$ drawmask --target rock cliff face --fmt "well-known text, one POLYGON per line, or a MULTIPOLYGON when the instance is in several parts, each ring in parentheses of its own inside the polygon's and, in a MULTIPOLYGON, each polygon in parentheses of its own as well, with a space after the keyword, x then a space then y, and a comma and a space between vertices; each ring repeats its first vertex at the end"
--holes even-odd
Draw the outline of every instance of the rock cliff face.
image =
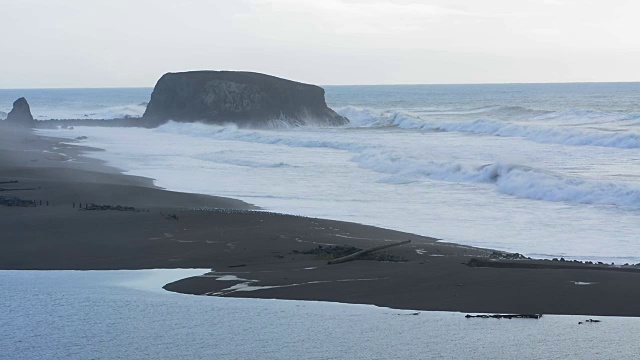
POLYGON ((194 72, 167 73, 157 82, 144 115, 145 122, 160 123, 168 120, 192 122, 199 121, 210 123, 234 123, 240 126, 263 126, 281 123, 295 125, 315 124, 322 125, 342 125, 349 121, 326 106, 324 90, 318 86, 300 83, 263 74, 248 72, 216 71, 192 71, 194 72))
POLYGON ((6 119, 6 123, 16 126, 27 127, 34 127, 35 121, 30 111, 30 107, 24 96, 14 101, 12 110, 8 114, 6 119))

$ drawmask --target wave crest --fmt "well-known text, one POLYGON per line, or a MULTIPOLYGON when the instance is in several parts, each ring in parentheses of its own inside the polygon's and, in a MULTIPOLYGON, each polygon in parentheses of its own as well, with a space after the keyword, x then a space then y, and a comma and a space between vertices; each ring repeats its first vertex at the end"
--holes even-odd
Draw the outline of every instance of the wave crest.
POLYGON ((500 193, 527 199, 584 204, 613 205, 617 206, 640 207, 640 188, 633 188, 621 183, 594 181, 572 177, 568 177, 523 165, 499 162, 477 166, 451 162, 442 163, 431 161, 423 161, 396 154, 390 154, 374 151, 368 151, 356 156, 352 159, 362 167, 375 171, 396 176, 391 181, 395 183, 418 181, 424 178, 453 182, 486 183, 495 185, 500 193), (399 180, 399 175, 404 180, 399 180))
MULTIPOLYGON (((371 109, 348 108, 340 108, 340 114, 347 114, 356 120, 352 122, 351 127, 369 127, 392 126, 404 129, 410 129, 428 131, 460 132, 505 137, 518 137, 541 143, 549 143, 574 146, 593 146, 623 148, 640 148, 640 133, 631 131, 627 128, 616 131, 593 126, 585 127, 569 127, 556 124, 543 125, 539 124, 534 125, 484 118, 467 121, 429 121, 417 116, 395 111, 377 112, 371 109)), ((632 113, 619 116, 622 121, 636 120, 640 115, 632 113)), ((559 113, 540 112, 546 117, 570 117, 559 113)), ((499 111, 510 111, 523 112, 517 107, 505 108, 499 111)), ((578 113, 571 111, 571 118, 585 120, 578 113)), ((597 114, 598 119, 602 119, 602 113, 597 114)), ((585 114, 591 114, 588 110, 585 114)))
MULTIPOLYGON (((351 160, 363 168, 380 173, 394 176, 389 181, 399 184, 420 181, 426 179, 451 182, 493 184, 500 193, 527 199, 572 203, 623 206, 640 208, 640 188, 632 187, 622 183, 597 181, 575 177, 569 177, 520 164, 501 162, 482 165, 431 161, 415 158, 408 154, 391 152, 387 149, 379 146, 340 141, 313 139, 298 136, 294 130, 288 133, 265 130, 240 130, 234 125, 220 126, 192 123, 182 123, 170 122, 153 130, 192 136, 202 136, 216 139, 289 146, 294 147, 327 148, 352 152, 354 156, 351 160)), ((215 160, 242 166, 267 167, 285 167, 290 165, 238 160, 229 160, 221 157, 215 160)), ((211 153, 202 159, 211 161, 211 153)))

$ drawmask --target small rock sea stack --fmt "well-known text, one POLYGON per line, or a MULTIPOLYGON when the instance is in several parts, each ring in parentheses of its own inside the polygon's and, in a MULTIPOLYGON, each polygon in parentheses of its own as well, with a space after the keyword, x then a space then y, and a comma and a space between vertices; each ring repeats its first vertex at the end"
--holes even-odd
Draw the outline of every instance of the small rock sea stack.
POLYGON ((219 71, 193 71, 191 72, 169 73, 162 76, 155 86, 149 103, 143 117, 148 123, 158 124, 171 120, 183 122, 201 121, 214 124, 233 123, 243 127, 260 127, 276 124, 299 125, 342 125, 348 122, 346 118, 339 115, 327 106, 324 97, 324 89, 318 86, 296 82, 264 74, 249 72, 219 71))
POLYGON ((35 121, 31 113, 29 104, 24 97, 22 97, 14 101, 12 110, 8 114, 6 119, 6 123, 10 125, 24 127, 34 127, 35 121))

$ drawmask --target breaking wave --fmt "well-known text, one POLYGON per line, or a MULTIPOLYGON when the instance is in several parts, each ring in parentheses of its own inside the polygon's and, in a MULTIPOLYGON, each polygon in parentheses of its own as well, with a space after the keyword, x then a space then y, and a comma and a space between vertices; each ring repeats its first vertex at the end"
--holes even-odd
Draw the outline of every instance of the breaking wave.
POLYGON ((216 152, 212 153, 205 153, 192 156, 196 159, 212 162, 236 166, 254 168, 293 168, 297 166, 288 164, 284 162, 276 162, 278 163, 258 161, 247 159, 238 159, 231 156, 226 152, 216 152))
POLYGON ((199 123, 181 123, 171 121, 155 129, 154 131, 169 133, 174 133, 184 135, 212 138, 219 140, 240 141, 274 145, 284 145, 294 147, 321 148, 329 148, 338 150, 353 151, 360 151, 367 148, 368 145, 330 140, 320 137, 313 139, 295 136, 296 131, 292 130, 287 133, 291 136, 282 136, 283 133, 276 132, 269 130, 241 130, 234 124, 226 124, 222 126, 199 123))
POLYGON ((340 115, 348 118, 349 120, 347 127, 352 127, 357 128, 361 127, 365 128, 374 127, 390 127, 388 126, 411 128, 418 129, 422 128, 423 122, 418 118, 399 111, 391 110, 382 111, 372 109, 352 107, 350 106, 336 109, 336 112, 340 115))
POLYGON ((146 109, 146 103, 142 103, 138 104, 131 104, 120 106, 107 107, 102 109, 94 110, 89 110, 81 114, 77 112, 78 118, 97 119, 114 119, 132 117, 141 117, 144 113, 146 109))
POLYGON ((521 115, 525 113, 535 113, 539 120, 550 119, 562 119, 570 124, 569 120, 587 122, 574 126, 565 126, 568 124, 552 123, 542 124, 538 122, 531 124, 486 118, 464 121, 430 121, 418 116, 412 115, 397 111, 379 111, 349 107, 338 109, 340 114, 349 118, 353 127, 370 127, 393 126, 398 128, 431 131, 460 132, 505 137, 518 137, 540 143, 549 143, 576 146, 595 146, 621 148, 640 148, 640 133, 631 131, 629 125, 634 125, 640 118, 639 113, 619 114, 613 115, 609 113, 605 113, 589 111, 574 111, 552 112, 530 110, 517 107, 506 107, 487 111, 495 113, 515 112, 521 115), (625 126, 614 129, 597 126, 604 123, 613 121, 625 126))
POLYGON ((98 119, 105 120, 125 118, 135 118, 142 117, 146 109, 147 103, 143 102, 142 103, 113 106, 109 106, 97 105, 90 107, 75 108, 71 107, 65 108, 39 108, 36 106, 32 107, 32 112, 35 118, 40 120, 57 119, 98 119))
MULTIPOLYGON (((379 172, 402 177, 406 181, 418 181, 422 178, 453 182, 462 182, 495 184, 500 193, 528 199, 572 203, 640 207, 640 188, 634 188, 621 183, 594 181, 575 177, 566 177, 562 175, 518 164, 498 163, 479 165, 464 164, 452 162, 443 163, 416 159, 396 154, 391 154, 375 151, 367 151, 356 156, 352 159, 362 167, 379 172)), ((396 183, 400 182, 396 176, 392 181, 396 183)))
POLYGON ((453 131, 507 137, 519 137, 541 143, 550 143, 575 146, 594 146, 624 148, 640 148, 640 134, 626 131, 617 131, 589 128, 572 128, 552 127, 536 125, 526 125, 486 119, 480 119, 469 122, 459 122, 435 124, 431 123, 425 123, 419 128, 432 130, 453 131))
MULTIPOLYGON (((496 162, 491 164, 466 164, 455 162, 443 162, 431 161, 415 158, 408 154, 390 152, 387 148, 375 145, 343 141, 326 140, 308 137, 314 133, 293 131, 281 132, 262 130, 240 130, 234 125, 222 126, 208 125, 196 123, 183 123, 169 122, 153 131, 211 138, 219 140, 237 141, 295 147, 324 148, 348 151, 355 154, 351 160, 363 168, 380 173, 395 176, 390 181, 399 184, 420 181, 426 179, 451 182, 494 184, 498 192, 516 197, 528 199, 570 203, 640 207, 640 188, 629 186, 623 183, 597 181, 575 177, 570 177, 518 164, 496 162)), ((206 154, 199 157, 203 160, 230 163, 241 166, 270 167, 283 167, 289 165, 279 163, 275 164, 231 159, 215 154, 206 154)), ((327 134, 317 134, 326 139, 327 134)))

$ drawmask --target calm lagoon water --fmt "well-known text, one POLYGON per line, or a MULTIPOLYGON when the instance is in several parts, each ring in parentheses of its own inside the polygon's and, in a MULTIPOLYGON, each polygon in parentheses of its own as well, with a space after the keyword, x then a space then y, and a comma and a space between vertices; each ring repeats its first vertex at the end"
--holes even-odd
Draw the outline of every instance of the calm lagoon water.
POLYGON ((579 316, 545 316, 539 320, 465 319, 462 313, 432 312, 414 312, 363 305, 259 299, 238 299, 184 295, 163 291, 160 286, 170 281, 188 276, 203 274, 207 270, 139 270, 135 271, 0 271, 0 359, 347 359, 457 359, 480 358, 523 359, 635 359, 640 351, 640 319, 600 317, 601 323, 577 325, 589 317, 579 316))

